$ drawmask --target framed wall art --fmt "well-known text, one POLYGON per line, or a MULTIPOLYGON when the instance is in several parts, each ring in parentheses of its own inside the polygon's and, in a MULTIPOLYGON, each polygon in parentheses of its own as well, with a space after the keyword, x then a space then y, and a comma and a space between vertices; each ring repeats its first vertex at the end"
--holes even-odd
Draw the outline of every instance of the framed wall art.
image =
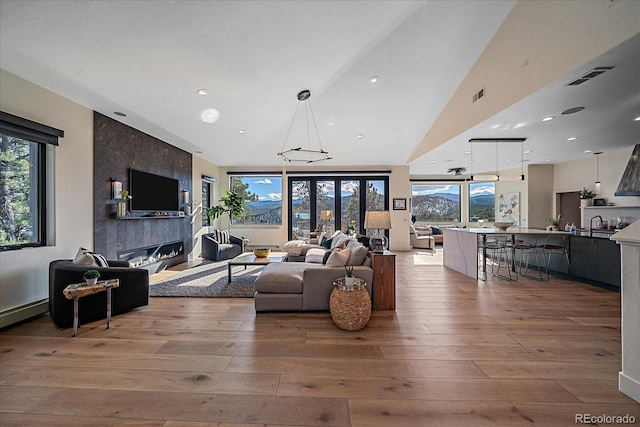
POLYGON ((393 198, 393 210, 406 210, 407 208, 407 199, 405 198, 393 198))

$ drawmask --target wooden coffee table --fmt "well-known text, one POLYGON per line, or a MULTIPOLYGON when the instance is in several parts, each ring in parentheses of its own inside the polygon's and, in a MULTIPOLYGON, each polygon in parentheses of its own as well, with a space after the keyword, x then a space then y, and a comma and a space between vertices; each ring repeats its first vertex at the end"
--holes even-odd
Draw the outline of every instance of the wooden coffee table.
POLYGON ((251 252, 245 252, 240 255, 228 261, 228 283, 231 283, 232 275, 232 266, 244 266, 246 270, 248 265, 265 265, 276 262, 285 262, 289 253, 285 252, 271 252, 268 257, 257 257, 251 252))

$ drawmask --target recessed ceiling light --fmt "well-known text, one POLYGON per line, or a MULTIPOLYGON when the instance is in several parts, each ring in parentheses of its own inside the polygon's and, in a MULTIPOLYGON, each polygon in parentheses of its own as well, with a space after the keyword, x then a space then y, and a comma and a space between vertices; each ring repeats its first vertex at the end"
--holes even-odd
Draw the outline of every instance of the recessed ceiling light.
POLYGON ((430 163, 436 163, 436 160, 430 160, 430 163))
POLYGON ((121 117, 125 117, 128 116, 124 113, 117 111, 115 111, 114 114, 121 117))
POLYGON ((361 139, 365 136, 361 133, 358 133, 356 136, 356 138, 361 139))
POLYGON ((584 150, 584 153, 590 153, 593 151, 591 150, 584 150))
POLYGON ((532 150, 525 150, 524 152, 525 154, 529 154, 533 152, 532 150))
POLYGON ((244 135, 245 131, 244 129, 239 129, 237 132, 237 133, 242 135, 243 133, 244 135))
POLYGON ((201 112, 200 117, 201 121, 202 121, 206 123, 214 123, 218 121, 220 115, 218 111, 216 109, 210 108, 211 109, 206 109, 201 112))
POLYGON ((505 163, 510 163, 513 161, 509 159, 505 161, 507 162, 505 163))
POLYGON ((556 117, 554 116, 547 116, 549 117, 545 117, 541 120, 544 122, 552 120, 556 117))
POLYGON ((379 76, 375 75, 374 75, 370 77, 370 82, 373 84, 377 83, 379 80, 379 76))
POLYGON ((576 137, 570 137, 566 140, 569 141, 571 141, 579 139, 576 137))
POLYGON ((197 95, 202 96, 206 96, 208 93, 208 89, 203 88, 196 90, 197 95))
POLYGON ((543 161, 547 162, 551 162, 551 159, 546 159, 543 161))
POLYGON ((634 117, 634 121, 640 121, 640 116, 635 118, 634 117))
POLYGON ((465 151, 464 154, 471 154, 471 151, 465 151))

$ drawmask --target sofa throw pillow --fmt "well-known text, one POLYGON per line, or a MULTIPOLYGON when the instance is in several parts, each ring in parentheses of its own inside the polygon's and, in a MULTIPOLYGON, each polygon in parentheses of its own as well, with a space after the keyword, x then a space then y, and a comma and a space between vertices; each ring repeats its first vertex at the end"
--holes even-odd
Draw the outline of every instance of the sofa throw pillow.
POLYGON ((333 250, 327 260, 326 267, 344 267, 348 263, 351 252, 351 249, 347 248, 342 250, 333 250))
POLYGON ((434 226, 430 226, 433 235, 441 235, 442 233, 441 229, 438 227, 434 226))
POLYGON ((308 263, 315 263, 319 264, 322 263, 323 259, 324 256, 327 251, 323 248, 312 248, 307 250, 307 252, 305 256, 305 262, 308 263))
POLYGON ((350 248, 351 252, 347 265, 353 266, 362 265, 367 258, 368 252, 368 248, 361 245, 354 247, 350 248))
POLYGON ((331 249, 332 239, 333 238, 328 238, 325 236, 323 236, 320 242, 320 245, 327 249, 331 249))
POLYGON ((333 251, 327 250, 324 255, 322 260, 322 264, 325 265, 327 264, 328 259, 332 252, 333 251))
POLYGON ((212 233, 213 235, 214 240, 215 240, 220 244, 226 244, 230 243, 229 236, 229 231, 227 230, 216 230, 214 229, 212 233))
POLYGON ((109 266, 104 256, 92 252, 85 248, 80 247, 73 260, 73 264, 86 266, 97 267, 107 267, 109 266))

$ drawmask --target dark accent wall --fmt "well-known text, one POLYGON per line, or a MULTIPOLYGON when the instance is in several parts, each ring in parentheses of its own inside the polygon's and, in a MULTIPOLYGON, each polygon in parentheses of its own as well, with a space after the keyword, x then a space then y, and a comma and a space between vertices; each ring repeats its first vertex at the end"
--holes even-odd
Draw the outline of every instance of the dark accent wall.
POLYGON ((184 241, 184 255, 173 260, 172 265, 185 261, 192 248, 192 230, 189 217, 161 218, 150 218, 131 220, 115 219, 115 204, 111 194, 111 179, 123 182, 123 189, 129 190, 129 168, 178 179, 180 183, 180 190, 187 189, 192 195, 192 155, 176 147, 94 111, 94 251, 105 255, 107 259, 116 260, 120 251, 150 246, 168 242, 184 241))

